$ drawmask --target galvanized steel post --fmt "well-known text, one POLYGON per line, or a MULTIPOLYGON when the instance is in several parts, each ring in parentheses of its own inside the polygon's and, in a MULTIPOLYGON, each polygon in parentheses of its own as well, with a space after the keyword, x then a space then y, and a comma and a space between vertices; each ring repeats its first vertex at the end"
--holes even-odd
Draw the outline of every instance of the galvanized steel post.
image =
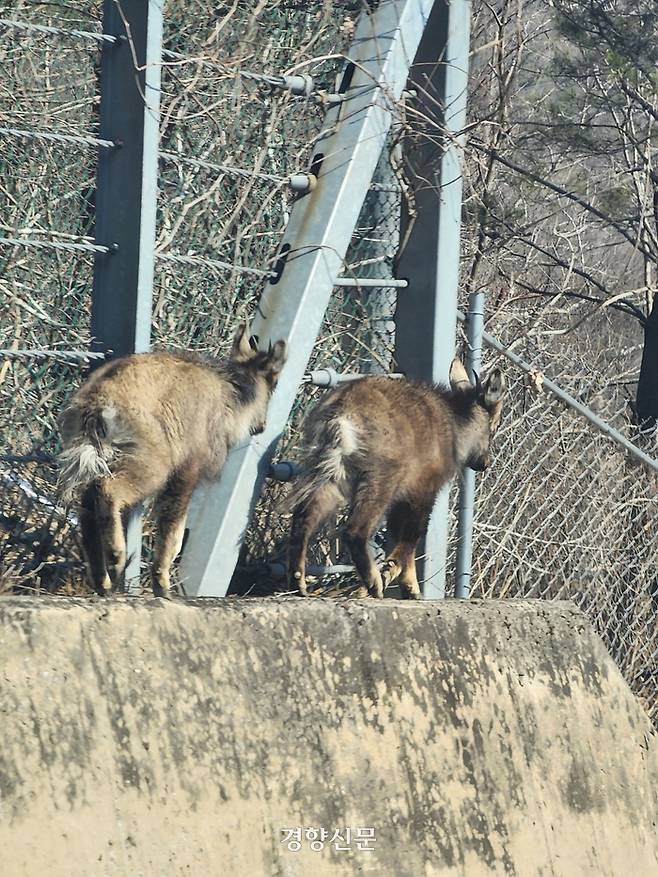
MULTIPOLYGON (((91 315, 92 350, 118 355, 149 350, 150 340, 157 191, 158 137, 163 16, 161 0, 105 0, 103 7, 103 32, 120 38, 115 43, 103 42, 101 65, 100 137, 115 142, 115 147, 99 151, 96 189, 96 244, 111 247, 109 254, 97 254, 95 260, 91 315)), ((134 513, 128 526, 128 551, 130 559, 126 572, 127 581, 139 575, 141 548, 141 517, 134 513)))
MULTIPOLYGON (((458 532, 455 572, 455 597, 464 598, 469 597, 472 562, 472 544, 476 472, 469 467, 465 467, 461 480, 458 516, 458 532)), ((465 366, 472 383, 479 376, 481 367, 484 321, 485 296, 481 291, 469 295, 469 307, 466 324, 468 346, 465 366)))
MULTIPOLYGON (((437 0, 416 56, 407 90, 417 95, 407 100, 407 113, 418 133, 402 142, 408 177, 412 180, 413 202, 404 210, 401 234, 402 244, 397 275, 409 281, 409 288, 399 294, 396 315, 396 360, 399 368, 407 375, 429 381, 446 383, 455 346, 461 222, 463 129, 466 121, 470 20, 470 3, 466 0, 437 0)), ((424 544, 424 557, 418 563, 424 598, 444 597, 448 542, 448 486, 438 496, 424 544)))
POLYGON ((179 568, 188 594, 222 596, 228 589, 246 528, 262 482, 268 472, 270 456, 284 428, 321 327, 321 323, 389 129, 432 6, 432 0, 382 0, 373 11, 361 15, 339 89, 344 99, 329 111, 317 145, 312 169, 317 175, 317 186, 294 205, 281 249, 277 278, 266 285, 252 329, 263 345, 282 337, 289 342, 289 357, 269 407, 266 431, 231 452, 219 482, 205 490, 190 520, 189 537, 179 568))

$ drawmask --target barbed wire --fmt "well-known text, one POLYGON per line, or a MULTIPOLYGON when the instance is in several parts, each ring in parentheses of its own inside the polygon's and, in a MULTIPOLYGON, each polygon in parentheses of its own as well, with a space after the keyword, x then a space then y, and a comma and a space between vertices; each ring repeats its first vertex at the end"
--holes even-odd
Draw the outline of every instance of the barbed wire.
POLYGON ((0 26, 28 32, 33 32, 51 36, 72 36, 80 39, 103 43, 116 43, 118 39, 116 36, 105 34, 75 29, 66 29, 50 26, 24 22, 12 19, 0 18, 0 26))
POLYGON ((166 261, 174 263, 205 267, 262 277, 266 277, 270 276, 271 272, 267 270, 244 266, 199 256, 171 253, 166 253, 156 252, 155 257, 157 261, 166 261))
POLYGON ((180 164, 227 173, 237 177, 259 179, 278 184, 288 183, 288 179, 277 175, 269 174, 237 167, 229 165, 209 162, 205 160, 190 158, 166 151, 161 150, 158 155, 162 159, 176 162, 180 164))
POLYGON ((108 254, 112 252, 112 247, 88 243, 81 243, 54 241, 44 241, 24 238, 16 238, 0 237, 0 245, 40 248, 45 249, 56 249, 73 252, 82 252, 94 254, 108 254))
POLYGON ((104 360, 107 356, 103 353, 90 351, 70 350, 48 349, 0 349, 0 358, 10 360, 32 359, 53 360, 60 360, 74 362, 83 362, 95 360, 104 360))
POLYGON ((226 75, 239 77, 246 80, 265 84, 273 88, 289 90, 293 95, 309 97, 315 86, 313 78, 307 74, 288 75, 257 72, 245 69, 236 69, 226 64, 207 57, 194 57, 170 50, 164 49, 162 54, 164 58, 170 58, 176 62, 189 63, 209 66, 216 70, 222 70, 226 75))
POLYGON ((116 142, 87 135, 71 135, 23 129, 0 127, 0 135, 19 137, 47 141, 69 143, 79 143, 85 145, 96 146, 106 148, 114 148, 118 146, 116 142))

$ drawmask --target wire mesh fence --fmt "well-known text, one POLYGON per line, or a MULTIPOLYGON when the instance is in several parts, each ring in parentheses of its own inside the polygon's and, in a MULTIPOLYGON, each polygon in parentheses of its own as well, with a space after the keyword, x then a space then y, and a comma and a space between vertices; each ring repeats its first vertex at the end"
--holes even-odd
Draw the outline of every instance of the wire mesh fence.
MULTIPOLYGON (((656 579, 658 549, 655 537, 658 473, 634 457, 542 387, 540 379, 529 379, 509 363, 506 368, 510 391, 504 420, 496 437, 494 465, 479 479, 474 532, 475 543, 471 593, 474 597, 570 599, 589 617, 634 691, 641 697, 655 722, 658 717, 658 589, 656 579)), ((456 545, 457 534, 453 520, 452 545, 456 545)))
MULTIPOLYGON (((57 412, 85 375, 85 359, 66 352, 89 348, 94 219, 94 183, 99 125, 98 104, 101 3, 74 2, 44 11, 21 6, 15 13, 24 26, 0 22, 0 137, 3 159, 0 170, 0 352, 0 575, 4 584, 83 592, 75 513, 59 504, 56 488, 57 412)), ((288 184, 290 175, 307 169, 336 74, 362 4, 237 3, 221 13, 205 0, 171 2, 165 5, 158 216, 152 335, 156 345, 222 354, 237 322, 253 313, 282 236, 295 196, 288 184), (318 84, 313 94, 295 94, 271 82, 283 72, 310 73, 318 84)), ((604 639, 632 687, 658 721, 658 591, 654 527, 657 475, 544 390, 508 363, 509 403, 496 441, 494 466, 478 482, 472 596, 569 598, 582 608, 604 639)), ((393 371, 395 289, 336 288, 310 366, 362 373, 393 371)), ((382 157, 342 272, 347 277, 393 278, 400 215, 399 158, 392 140, 382 157)), ((595 390, 586 379, 593 356, 564 351, 570 340, 537 342, 527 337, 523 354, 636 442, 618 368, 609 356, 598 370, 595 390)), ((282 589, 269 564, 284 559, 288 520, 280 511, 289 487, 271 478, 262 493, 240 560, 237 585, 243 593, 282 589)), ((278 459, 295 459, 302 416, 323 390, 304 384, 278 451, 278 459)), ((315 544, 313 560, 323 567, 346 562, 337 522, 315 544)), ((527 315, 518 308, 497 314, 489 328, 510 344, 526 329, 527 315)))

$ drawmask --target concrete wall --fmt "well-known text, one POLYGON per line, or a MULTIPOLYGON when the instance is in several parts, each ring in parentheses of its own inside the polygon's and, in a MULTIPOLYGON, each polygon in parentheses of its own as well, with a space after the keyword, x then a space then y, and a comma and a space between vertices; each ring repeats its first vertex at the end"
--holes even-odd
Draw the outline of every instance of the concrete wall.
POLYGON ((279 599, 170 604, 152 600, 89 601, 60 599, 0 599, 0 867, 1 877, 102 875, 292 877, 479 875, 637 877, 658 873, 657 813, 658 761, 651 726, 582 615, 567 604, 529 602, 429 603, 279 599), (375 828, 375 851, 311 850, 306 840, 300 853, 281 846, 281 828, 312 828, 375 828))

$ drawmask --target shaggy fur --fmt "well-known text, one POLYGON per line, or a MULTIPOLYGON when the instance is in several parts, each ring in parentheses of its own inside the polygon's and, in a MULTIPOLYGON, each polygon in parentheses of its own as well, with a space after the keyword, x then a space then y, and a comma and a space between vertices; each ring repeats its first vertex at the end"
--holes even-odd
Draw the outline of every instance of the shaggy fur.
POLYGON ((63 442, 60 481, 65 498, 81 493, 80 514, 83 548, 92 584, 99 593, 108 593, 122 578, 126 562, 124 527, 126 514, 135 506, 153 495, 157 529, 153 575, 154 594, 167 597, 170 585, 169 568, 181 547, 189 501, 200 480, 218 477, 231 446, 264 428, 268 402, 286 358, 286 342, 278 341, 268 353, 251 348, 246 325, 240 326, 228 361, 204 358, 191 353, 158 352, 128 356, 109 363, 95 371, 62 412, 59 421, 63 442))
POLYGON ((460 361, 454 360, 451 372, 451 389, 405 380, 371 377, 345 384, 328 393, 305 421, 306 470, 292 498, 293 517, 289 551, 289 571, 301 594, 306 594, 305 557, 310 539, 324 521, 340 507, 349 507, 345 538, 359 575, 372 593, 381 598, 385 586, 398 579, 409 598, 421 595, 415 571, 415 548, 426 529, 437 493, 464 465, 481 471, 489 465, 489 444, 501 418, 504 383, 502 373, 496 369, 484 382, 473 388, 460 361), (388 516, 388 527, 395 546, 379 571, 368 551, 367 543, 382 518, 388 516))

